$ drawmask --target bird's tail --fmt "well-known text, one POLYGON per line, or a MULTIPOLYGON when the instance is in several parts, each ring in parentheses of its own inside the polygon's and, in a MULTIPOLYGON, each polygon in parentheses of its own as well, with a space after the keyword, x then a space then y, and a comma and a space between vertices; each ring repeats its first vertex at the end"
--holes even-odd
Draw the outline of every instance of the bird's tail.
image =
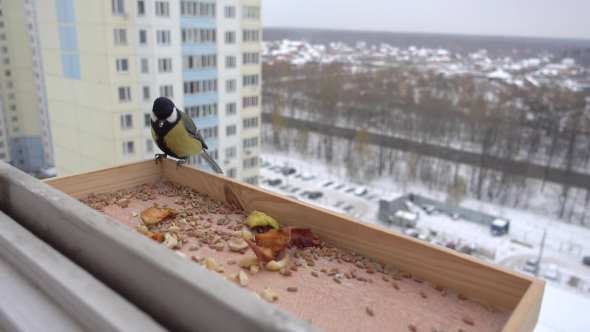
POLYGON ((214 160, 206 151, 204 148, 201 152, 202 156, 212 169, 216 172, 220 174, 223 174, 223 172, 220 167, 214 160))

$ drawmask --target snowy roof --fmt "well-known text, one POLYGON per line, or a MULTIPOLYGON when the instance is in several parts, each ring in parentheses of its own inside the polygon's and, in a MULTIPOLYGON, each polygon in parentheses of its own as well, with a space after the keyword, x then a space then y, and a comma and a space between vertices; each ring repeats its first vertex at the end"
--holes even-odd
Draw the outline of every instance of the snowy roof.
POLYGON ((513 77, 508 73, 505 71, 501 69, 496 69, 496 70, 492 72, 487 75, 488 78, 505 80, 510 79, 513 77))
POLYGON ((403 210, 399 210, 395 212, 394 216, 400 218, 411 221, 414 221, 418 219, 418 215, 415 213, 408 212, 403 210))

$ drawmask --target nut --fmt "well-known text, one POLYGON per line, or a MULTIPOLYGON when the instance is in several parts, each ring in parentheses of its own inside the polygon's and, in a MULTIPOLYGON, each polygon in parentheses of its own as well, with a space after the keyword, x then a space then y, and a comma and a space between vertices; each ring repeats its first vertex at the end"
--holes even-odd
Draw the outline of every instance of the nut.
POLYGON ((144 225, 141 225, 136 227, 136 230, 142 234, 146 234, 148 232, 148 228, 144 225))
POLYGON ((271 288, 267 287, 265 287, 261 293, 260 292, 261 297, 269 301, 270 302, 274 301, 278 299, 278 297, 277 293, 272 290, 271 288))
POLYGON ((173 236, 168 233, 165 233, 164 235, 165 241, 164 239, 164 244, 169 248, 175 248, 177 245, 178 247, 178 240, 173 236))
POLYGON ((253 275, 257 274, 259 270, 259 265, 251 265, 250 268, 250 273, 253 275))
POLYGON ((203 264, 207 269, 220 273, 224 272, 224 268, 218 265, 213 258, 209 258, 208 256, 203 262, 203 264))
POLYGON ((238 278, 239 284, 244 287, 248 284, 248 277, 244 271, 242 269, 239 273, 238 278))
POLYGON ((238 265, 243 268, 249 268, 254 265, 256 265, 258 264, 258 260, 256 256, 244 256, 238 263, 238 265))
POLYGON ((283 259, 278 262, 277 262, 274 260, 270 261, 266 266, 267 269, 273 271, 277 271, 286 266, 287 266, 289 260, 289 256, 287 254, 283 259))
POLYGON ((248 245, 246 241, 245 241, 241 238, 235 237, 231 237, 228 242, 227 244, 230 249, 237 252, 244 250, 248 248, 248 245))

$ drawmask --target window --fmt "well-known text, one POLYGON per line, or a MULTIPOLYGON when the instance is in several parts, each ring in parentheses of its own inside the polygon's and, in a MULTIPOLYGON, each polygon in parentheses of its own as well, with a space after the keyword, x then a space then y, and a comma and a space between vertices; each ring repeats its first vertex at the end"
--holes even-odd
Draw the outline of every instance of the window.
POLYGON ((231 136, 236 135, 236 125, 226 126, 226 136, 231 136))
POLYGON ((182 43, 216 43, 216 29, 194 29, 182 29, 181 32, 182 43))
POLYGON ((16 111, 16 105, 10 105, 10 110, 12 111, 16 111))
POLYGON ((16 116, 12 116, 11 121, 13 122, 17 122, 18 121, 18 117, 16 116))
POLYGON ((258 96, 253 96, 249 97, 244 97, 243 100, 243 108, 253 107, 257 107, 258 105, 258 96))
POLYGON ((127 73, 129 72, 128 59, 124 58, 119 58, 121 59, 116 59, 116 65, 117 73, 127 73))
POLYGON ((13 130, 14 133, 19 133, 20 132, 20 128, 18 127, 14 127, 13 130))
POLYGON ((225 33, 225 43, 228 44, 235 44, 236 40, 235 39, 235 32, 233 31, 228 31, 226 32, 225 33))
POLYGON ((243 143, 243 147, 244 149, 248 149, 258 147, 258 137, 251 137, 253 138, 245 139, 244 139, 243 143))
POLYGON ((5 72, 5 76, 10 77, 11 75, 11 71, 10 70, 6 70, 5 72))
POLYGON ((258 42, 259 40, 259 31, 257 30, 244 30, 243 33, 243 41, 246 42, 258 42))
POLYGON ((255 64, 259 64, 259 53, 244 53, 243 56, 243 63, 244 65, 255 64))
POLYGON ((147 31, 145 30, 139 30, 139 41, 140 45, 147 45, 147 31))
POLYGON ((1 51, 2 49, 2 53, 7 53, 8 51, 8 50, 7 46, 2 46, 1 51))
POLYGON ((211 55, 203 55, 183 56, 183 69, 194 69, 213 68, 217 68, 217 55, 213 54, 211 55))
POLYGON ((227 18, 235 18, 235 6, 225 6, 224 9, 224 17, 227 18))
POLYGON ((184 94, 197 94, 206 93, 217 92, 217 79, 210 79, 208 80, 196 81, 192 81, 184 82, 184 94))
POLYGON ((126 141, 128 142, 123 142, 123 155, 126 156, 132 155, 135 154, 134 143, 133 141, 126 141))
POLYGON ((7 82, 7 88, 13 88, 13 82, 7 82))
POLYGON ((226 68, 235 68, 236 66, 236 57, 234 56, 226 56, 226 68))
POLYGON ((236 103, 229 103, 227 104, 226 105, 226 115, 235 115, 237 113, 236 108, 236 103))
POLYGON ((149 73, 149 66, 148 59, 142 58, 141 61, 141 73, 149 73))
POLYGON ((138 16, 142 16, 145 15, 145 1, 143 0, 138 0, 137 2, 137 6, 138 16))
POLYGON ((112 10, 113 14, 124 14, 125 10, 124 9, 124 0, 112 0, 112 10))
POLYGON ((10 93, 9 92, 8 97, 10 100, 14 100, 15 98, 15 94, 14 93, 10 93))
POLYGON ((6 40, 6 35, 4 34, 0 34, 0 40, 6 40))
POLYGON ((125 45, 127 44, 126 29, 114 29, 115 45, 125 45))
POLYGON ((192 118, 203 118, 217 115, 217 104, 209 104, 207 105, 195 106, 185 108, 185 112, 192 118))
POLYGON ((258 176, 252 176, 254 177, 249 177, 244 179, 244 183, 245 182, 252 185, 258 185, 258 176))
POLYGON ((144 113, 144 127, 150 127, 151 125, 151 114, 149 113, 144 113))
POLYGON ((8 58, 7 58, 3 59, 4 66, 5 65, 9 65, 10 61, 8 58))
POLYGON ((257 86, 258 84, 258 75, 244 75, 243 78, 243 85, 244 87, 249 86, 257 86))
POLYGON ((230 168, 232 169, 227 169, 226 172, 227 176, 231 178, 235 178, 236 176, 236 169, 234 168, 230 168))
POLYGON ((151 153, 153 152, 154 148, 153 144, 153 140, 149 139, 148 139, 144 142, 146 142, 146 152, 151 153))
POLYGON ((129 101, 131 100, 130 87, 119 87, 118 90, 119 96, 119 100, 120 102, 129 101))
POLYGON ((247 169, 256 167, 258 164, 258 156, 246 159, 243 160, 243 169, 247 169))
POLYGON ((251 6, 244 6, 243 11, 244 9, 243 16, 246 19, 259 19, 260 17, 260 11, 259 7, 251 6))
POLYGON ((160 86, 160 96, 163 96, 169 98, 173 98, 173 86, 171 85, 163 85, 165 86, 160 86))
POLYGON ((169 16, 169 3, 166 1, 157 1, 155 2, 156 10, 156 16, 165 16, 165 17, 169 16))
POLYGON ((231 93, 236 91, 236 80, 226 80, 226 91, 227 93, 231 93))
POLYGON ((213 3, 200 3, 196 1, 180 1, 181 9, 181 15, 190 16, 195 16, 216 17, 216 5, 213 3))
POLYGON ((160 45, 170 45, 171 43, 170 31, 168 30, 158 30, 157 33, 157 43, 160 45))
POLYGON ((217 138, 218 136, 218 128, 216 127, 210 127, 208 128, 204 128, 203 131, 203 138, 206 139, 217 138))
POLYGON ((121 129, 124 130, 133 128, 132 117, 132 115, 131 114, 127 114, 125 115, 121 115, 120 117, 121 125, 121 129))
POLYGON ((158 68, 160 73, 169 72, 173 71, 172 70, 172 59, 170 58, 161 58, 159 59, 158 60, 158 68))
POLYGON ((237 154, 237 150, 236 147, 230 147, 225 150, 226 159, 228 159, 235 158, 237 154))
POLYGON ((146 86, 145 85, 142 89, 142 94, 143 100, 150 100, 150 87, 146 86))
POLYGON ((258 127, 258 117, 250 117, 252 118, 247 118, 243 119, 243 128, 246 129, 258 127))

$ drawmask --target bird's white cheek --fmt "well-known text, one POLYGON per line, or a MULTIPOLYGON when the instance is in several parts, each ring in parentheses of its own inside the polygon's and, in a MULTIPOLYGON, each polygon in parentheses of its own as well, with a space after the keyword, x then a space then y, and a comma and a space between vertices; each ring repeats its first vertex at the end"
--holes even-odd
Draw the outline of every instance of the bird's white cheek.
POLYGON ((153 122, 157 122, 158 119, 157 118, 152 111, 151 116, 151 121, 153 122))
POLYGON ((175 123, 177 119, 178 115, 178 113, 179 112, 175 111, 165 120, 170 123, 175 123))

